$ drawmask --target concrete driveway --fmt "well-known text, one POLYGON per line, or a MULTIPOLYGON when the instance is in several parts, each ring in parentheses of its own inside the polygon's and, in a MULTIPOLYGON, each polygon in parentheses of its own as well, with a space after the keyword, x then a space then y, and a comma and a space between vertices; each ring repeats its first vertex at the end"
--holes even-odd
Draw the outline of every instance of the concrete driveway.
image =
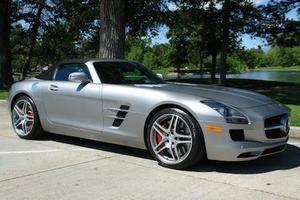
POLYGON ((300 140, 291 140, 285 152, 274 156, 254 161, 241 163, 219 162, 206 161, 187 171, 172 170, 160 167, 149 155, 147 151, 64 136, 50 135, 40 141, 28 141, 19 139, 13 132, 5 103, 0 101, 0 199, 31 199, 143 199, 255 199, 300 199, 300 140))

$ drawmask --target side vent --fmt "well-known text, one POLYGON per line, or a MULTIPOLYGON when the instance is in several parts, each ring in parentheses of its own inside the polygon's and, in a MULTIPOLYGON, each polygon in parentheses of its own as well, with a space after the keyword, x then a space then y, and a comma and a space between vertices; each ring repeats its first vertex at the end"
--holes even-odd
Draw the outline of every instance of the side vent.
POLYGON ((121 105, 120 108, 122 110, 129 110, 130 107, 127 105, 121 105))
POLYGON ((121 125, 125 118, 127 114, 130 107, 126 105, 121 105, 119 109, 117 109, 117 113, 116 116, 113 117, 114 119, 112 126, 117 127, 119 127, 121 125))
POLYGON ((112 126, 117 127, 118 127, 122 124, 123 120, 124 119, 115 119, 113 122, 112 126))

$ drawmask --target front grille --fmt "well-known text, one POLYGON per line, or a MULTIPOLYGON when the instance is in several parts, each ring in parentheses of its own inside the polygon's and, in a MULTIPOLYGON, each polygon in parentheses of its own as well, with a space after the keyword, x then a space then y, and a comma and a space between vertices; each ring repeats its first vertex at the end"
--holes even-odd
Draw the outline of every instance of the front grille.
POLYGON ((284 137, 285 137, 289 134, 286 132, 284 132, 280 129, 271 129, 269 130, 265 130, 266 137, 270 139, 274 139, 284 137))
POLYGON ((275 116, 265 119, 264 123, 265 127, 269 127, 277 125, 281 123, 281 119, 285 116, 286 116, 286 114, 282 114, 282 115, 275 116))
POLYGON ((287 136, 289 131, 288 114, 283 114, 279 115, 267 118, 264 122, 265 132, 266 137, 269 139, 273 139, 282 138, 287 136))

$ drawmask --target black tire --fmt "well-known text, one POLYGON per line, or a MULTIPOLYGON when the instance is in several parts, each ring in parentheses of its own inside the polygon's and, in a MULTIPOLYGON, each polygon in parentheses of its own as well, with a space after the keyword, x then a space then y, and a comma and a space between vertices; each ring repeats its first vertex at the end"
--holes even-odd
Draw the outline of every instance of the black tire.
POLYGON ((161 166, 174 169, 185 169, 193 166, 205 158, 206 158, 206 151, 205 144, 202 131, 200 126, 196 120, 194 118, 184 111, 180 109, 176 108, 168 108, 160 111, 155 114, 151 119, 147 127, 146 138, 148 149, 153 157, 154 158, 156 159, 161 166), (155 153, 151 144, 151 130, 154 123, 157 119, 166 114, 173 114, 177 115, 183 119, 189 127, 191 132, 192 143, 191 148, 188 154, 185 158, 185 159, 178 163, 174 164, 166 163, 160 160, 155 153))
POLYGON ((17 98, 13 103, 11 111, 12 111, 11 119, 12 121, 12 125, 15 132, 20 138, 34 140, 32 139, 37 139, 43 136, 44 134, 44 132, 40 122, 38 112, 34 102, 33 101, 30 97, 24 95, 17 98), (28 133, 24 135, 20 134, 16 130, 14 125, 14 121, 13 116, 14 118, 13 111, 14 109, 16 104, 21 101, 25 101, 27 102, 31 105, 33 112, 33 124, 32 128, 28 133))

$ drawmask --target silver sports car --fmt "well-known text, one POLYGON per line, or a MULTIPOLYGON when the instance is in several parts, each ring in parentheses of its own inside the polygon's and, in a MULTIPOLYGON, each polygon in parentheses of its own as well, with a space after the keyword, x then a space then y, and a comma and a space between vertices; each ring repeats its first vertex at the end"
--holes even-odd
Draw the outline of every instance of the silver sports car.
POLYGON ((288 139, 290 114, 288 108, 271 99, 251 91, 215 86, 172 83, 166 82, 160 77, 142 65, 136 62, 121 60, 69 60, 54 65, 37 77, 16 83, 12 86, 9 97, 9 108, 11 112, 12 125, 17 135, 22 138, 33 139, 40 137, 45 132, 67 135, 140 148, 148 149, 161 166, 178 169, 187 168, 206 158, 213 160, 232 161, 240 161, 249 160, 283 151, 288 139))

